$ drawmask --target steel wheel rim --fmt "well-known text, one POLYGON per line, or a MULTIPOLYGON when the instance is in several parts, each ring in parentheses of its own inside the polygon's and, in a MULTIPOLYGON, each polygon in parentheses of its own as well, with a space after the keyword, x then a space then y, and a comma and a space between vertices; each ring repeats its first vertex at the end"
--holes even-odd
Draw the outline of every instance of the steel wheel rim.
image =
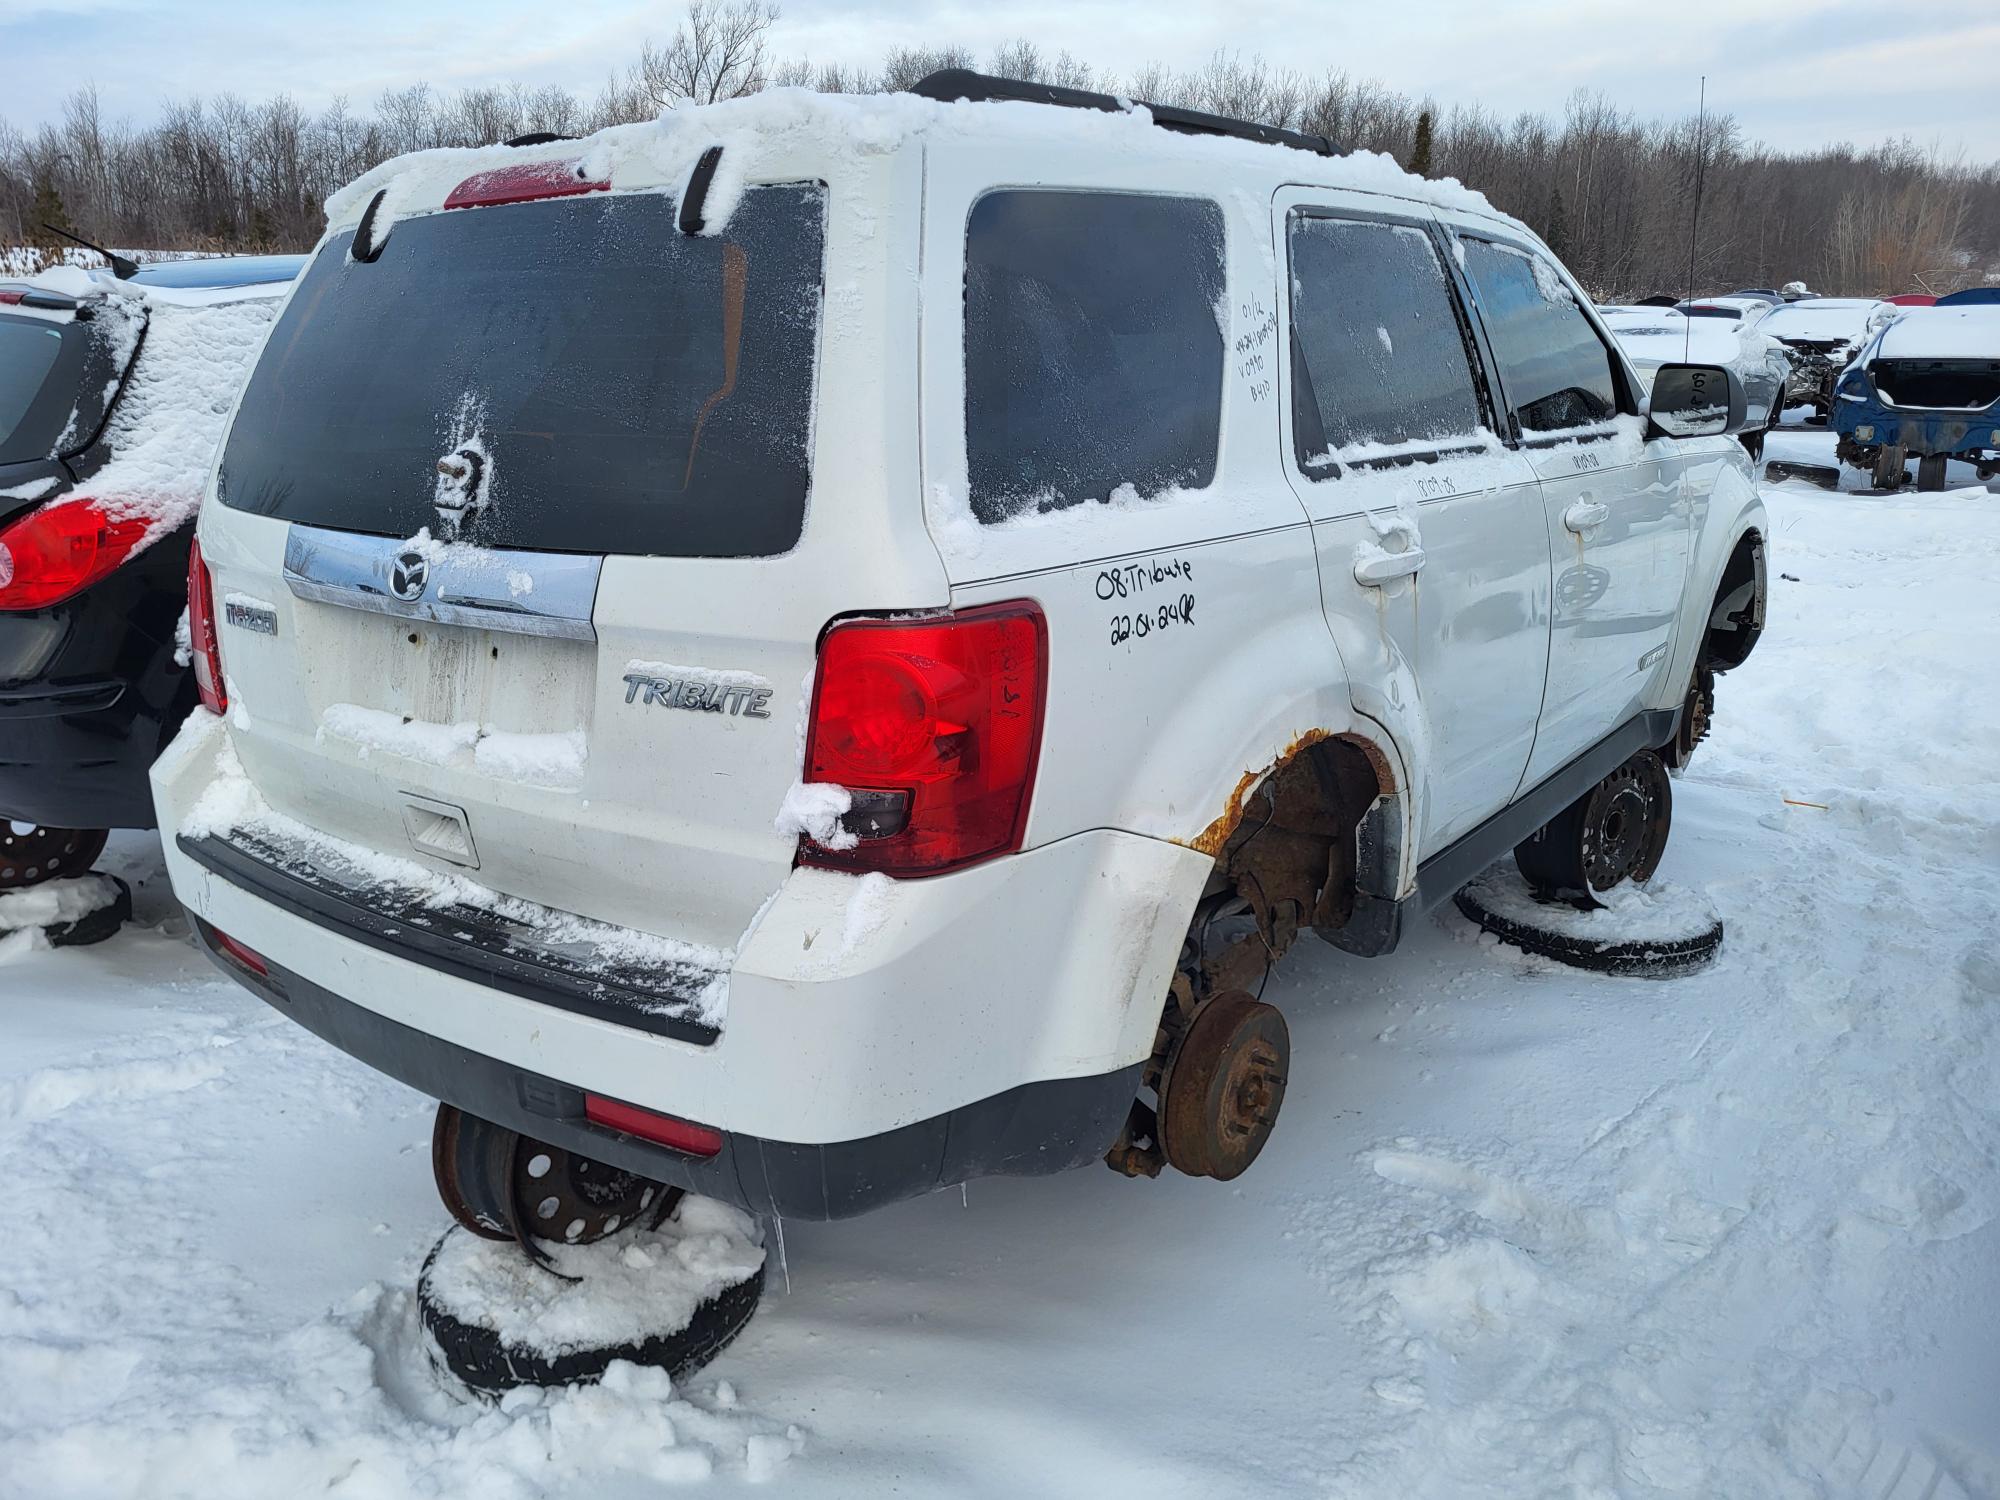
POLYGON ((515 1154, 512 1177, 515 1202, 520 1206, 526 1232, 542 1240, 584 1245, 608 1236, 653 1208, 667 1188, 637 1174, 558 1148, 524 1138, 515 1154))
POLYGON ((0 817, 0 890, 24 888, 55 878, 85 873, 104 847, 106 831, 59 828, 33 824, 22 824, 0 817))
POLYGON ((1607 891, 1628 880, 1645 880, 1656 868, 1664 846, 1664 805, 1668 794, 1664 769, 1655 757, 1635 756, 1608 776, 1592 794, 1583 834, 1582 865, 1588 887, 1594 893, 1607 891))

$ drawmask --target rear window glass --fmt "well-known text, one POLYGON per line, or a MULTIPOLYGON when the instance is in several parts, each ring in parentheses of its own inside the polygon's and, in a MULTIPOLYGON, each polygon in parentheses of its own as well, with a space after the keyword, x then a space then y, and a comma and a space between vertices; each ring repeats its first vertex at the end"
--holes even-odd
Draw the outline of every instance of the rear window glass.
POLYGON ((984 524, 1109 498, 1127 487, 1143 499, 1175 487, 1200 488, 1213 480, 1217 457, 1224 350, 1218 310, 1223 291, 1223 222, 1219 206, 1206 200, 1072 191, 1003 191, 986 194, 972 207, 967 230, 965 300, 966 434, 972 511, 984 524))
POLYGON ((49 440, 24 429, 45 383, 63 350, 63 330, 42 322, 0 320, 0 462, 48 457, 49 440), (16 453, 17 445, 29 451, 16 453))
POLYGON ((1295 437, 1300 465, 1310 468, 1328 462, 1330 451, 1359 444, 1404 446, 1469 436, 1481 425, 1481 411, 1462 329, 1434 242, 1422 229, 1401 225, 1294 214, 1290 231, 1295 379, 1295 437))
POLYGON ((684 236, 666 194, 607 195, 440 212, 396 223, 376 263, 352 263, 346 233, 329 242, 309 267, 255 367, 226 444, 217 491, 230 508, 343 530, 404 537, 462 507, 464 541, 540 551, 689 556, 772 556, 797 544, 806 504, 824 233, 823 189, 813 184, 750 189, 719 235, 684 236))
POLYGON ((1599 423, 1617 414, 1617 400, 1608 351, 1553 268, 1516 250, 1478 239, 1464 239, 1465 267, 1475 286, 1482 317, 1512 403, 1528 432, 1551 432, 1599 423))

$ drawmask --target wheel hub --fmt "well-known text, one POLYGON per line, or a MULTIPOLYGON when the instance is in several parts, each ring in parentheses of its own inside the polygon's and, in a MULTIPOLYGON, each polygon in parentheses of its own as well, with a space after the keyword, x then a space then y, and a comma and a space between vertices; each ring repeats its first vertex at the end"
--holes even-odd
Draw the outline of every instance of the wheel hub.
POLYGON ((109 831, 58 828, 16 822, 0 817, 0 890, 22 888, 60 877, 83 874, 103 851, 109 831))
POLYGON ((574 1244, 590 1243, 649 1213, 657 1223, 681 1196, 679 1190, 440 1104, 433 1137, 433 1164, 439 1195, 454 1219, 472 1233, 494 1240, 527 1242, 528 1237, 574 1244))
POLYGON ((1198 1010, 1170 1059, 1160 1087, 1160 1144, 1169 1163, 1182 1172, 1224 1180, 1235 1178, 1251 1165, 1269 1138, 1283 1102, 1289 1065, 1289 1034, 1280 1012, 1239 991, 1216 997, 1198 1010))
POLYGON ((1664 777, 1651 774, 1658 758, 1635 756, 1607 777, 1591 794, 1591 806, 1585 821, 1582 855, 1587 886, 1592 893, 1607 891, 1627 880, 1644 880, 1652 874, 1663 851, 1657 835, 1664 777))

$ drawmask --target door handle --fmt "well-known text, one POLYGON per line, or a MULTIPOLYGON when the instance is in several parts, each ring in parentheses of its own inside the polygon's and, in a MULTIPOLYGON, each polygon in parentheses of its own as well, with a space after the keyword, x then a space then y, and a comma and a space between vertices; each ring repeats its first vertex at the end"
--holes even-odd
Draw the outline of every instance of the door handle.
POLYGON ((1609 516, 1609 507, 1602 503, 1585 500, 1580 500, 1569 507, 1563 515, 1564 526, 1572 532, 1580 534, 1602 524, 1609 516))
POLYGON ((1425 555, 1421 547, 1411 546, 1399 553, 1371 547, 1360 549, 1353 566, 1353 575, 1357 583, 1366 587, 1380 587, 1394 580, 1415 575, 1425 564, 1425 555))

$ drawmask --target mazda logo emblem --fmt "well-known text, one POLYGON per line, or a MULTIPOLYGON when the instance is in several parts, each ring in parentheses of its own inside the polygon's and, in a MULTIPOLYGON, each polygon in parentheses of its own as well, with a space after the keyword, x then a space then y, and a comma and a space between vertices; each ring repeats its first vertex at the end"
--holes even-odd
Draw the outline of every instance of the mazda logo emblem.
POLYGON ((396 598, 406 601, 416 601, 423 595, 428 581, 429 564, 427 558, 419 551, 409 550, 398 555, 394 560, 390 576, 390 590, 396 598))

